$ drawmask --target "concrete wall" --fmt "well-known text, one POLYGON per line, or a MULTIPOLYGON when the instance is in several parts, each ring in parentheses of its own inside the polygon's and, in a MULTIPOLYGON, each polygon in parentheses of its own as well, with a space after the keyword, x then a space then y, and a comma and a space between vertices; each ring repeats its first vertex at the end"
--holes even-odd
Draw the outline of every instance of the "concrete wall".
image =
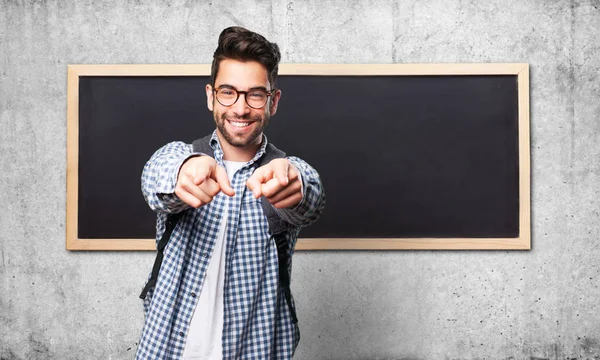
POLYGON ((600 196, 600 39, 600 2, 596 0, 566 1, 517 0, 355 1, 257 1, 115 2, 103 1, 0 1, 0 359, 132 359, 143 321, 141 303, 137 296, 155 255, 149 252, 66 252, 65 247, 66 99, 67 63, 210 63, 219 32, 228 25, 244 25, 281 44, 284 63, 526 62, 531 65, 532 250, 527 252, 489 251, 308 252, 296 254, 293 283, 303 335, 296 359, 600 359, 600 196))

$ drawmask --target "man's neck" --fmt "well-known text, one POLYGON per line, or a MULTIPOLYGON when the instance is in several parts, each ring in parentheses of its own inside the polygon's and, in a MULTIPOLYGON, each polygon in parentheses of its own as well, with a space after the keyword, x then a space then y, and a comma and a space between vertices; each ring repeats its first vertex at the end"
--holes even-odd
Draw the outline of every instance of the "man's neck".
POLYGON ((232 145, 227 142, 221 134, 217 130, 217 135, 219 139, 219 142, 223 151, 223 158, 224 160, 240 162, 247 162, 253 159, 260 147, 262 142, 262 134, 258 137, 257 141, 244 147, 237 147, 232 145))

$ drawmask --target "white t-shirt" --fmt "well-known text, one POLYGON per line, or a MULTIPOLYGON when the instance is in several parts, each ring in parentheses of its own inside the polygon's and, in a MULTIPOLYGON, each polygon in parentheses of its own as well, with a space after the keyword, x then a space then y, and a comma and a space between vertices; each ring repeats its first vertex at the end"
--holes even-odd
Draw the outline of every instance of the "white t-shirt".
MULTIPOLYGON (((220 226, 218 235, 205 276, 204 282, 189 328, 183 355, 183 360, 222 360, 223 302, 224 281, 225 277, 226 237, 229 204, 226 204, 220 226)), ((247 162, 224 161, 230 183, 235 173, 244 166, 247 162)))

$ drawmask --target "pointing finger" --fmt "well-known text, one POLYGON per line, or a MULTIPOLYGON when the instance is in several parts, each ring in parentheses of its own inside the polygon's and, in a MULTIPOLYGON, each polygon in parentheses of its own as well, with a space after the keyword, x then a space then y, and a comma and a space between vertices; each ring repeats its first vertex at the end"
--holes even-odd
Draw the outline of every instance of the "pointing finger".
POLYGON ((247 181, 246 184, 249 189, 253 192, 253 196, 257 199, 262 196, 261 185, 268 180, 269 176, 272 176, 272 171, 270 171, 268 167, 264 166, 257 168, 247 181))
POLYGON ((254 197, 257 199, 261 197, 262 196, 261 185, 260 181, 256 178, 253 176, 247 180, 246 185, 252 192, 254 197))
POLYGON ((215 169, 213 179, 215 179, 218 184, 219 184, 221 191, 223 191, 226 195, 230 196, 234 196, 236 194, 235 193, 229 182, 228 176, 224 168, 218 165, 217 165, 215 169))

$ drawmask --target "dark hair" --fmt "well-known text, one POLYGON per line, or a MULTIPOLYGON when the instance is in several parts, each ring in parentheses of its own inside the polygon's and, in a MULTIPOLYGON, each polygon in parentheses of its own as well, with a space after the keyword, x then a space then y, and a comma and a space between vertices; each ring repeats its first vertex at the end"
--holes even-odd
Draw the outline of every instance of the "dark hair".
POLYGON ((243 61, 256 61, 261 64, 267 69, 269 81, 272 88, 275 88, 279 62, 281 57, 278 45, 267 40, 261 35, 241 27, 234 26, 224 29, 219 36, 218 46, 214 53, 211 69, 211 75, 210 84, 214 86, 220 63, 223 59, 233 59, 243 61))

